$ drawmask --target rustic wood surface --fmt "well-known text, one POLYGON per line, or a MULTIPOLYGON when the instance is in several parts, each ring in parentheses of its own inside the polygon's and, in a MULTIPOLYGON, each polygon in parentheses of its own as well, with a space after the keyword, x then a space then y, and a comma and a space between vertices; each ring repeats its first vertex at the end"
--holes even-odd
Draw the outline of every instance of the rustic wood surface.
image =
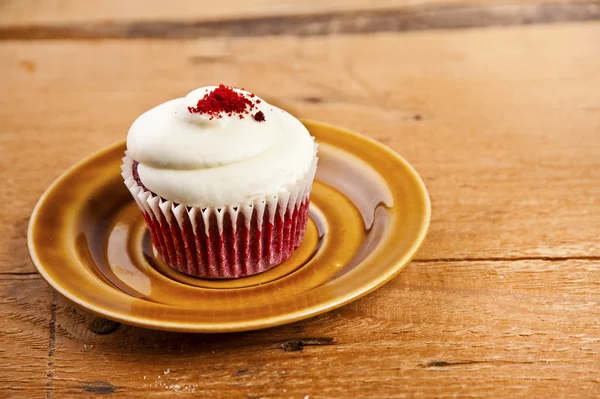
POLYGON ((600 57, 599 2, 389 0, 374 6, 366 0, 340 2, 265 0, 257 3, 229 0, 205 4, 183 1, 0 1, 0 178, 5 207, 0 217, 0 398, 141 397, 305 398, 498 397, 596 398, 600 396, 600 57), (262 331, 214 335, 177 334, 140 329, 93 317, 70 306, 40 280, 27 254, 26 234, 29 215, 42 192, 63 170, 87 154, 124 137, 131 121, 148 107, 214 81, 247 87, 299 116, 326 121, 360 131, 393 147, 417 168, 429 188, 433 206, 431 230, 423 249, 401 275, 375 293, 333 312, 302 322, 262 331))

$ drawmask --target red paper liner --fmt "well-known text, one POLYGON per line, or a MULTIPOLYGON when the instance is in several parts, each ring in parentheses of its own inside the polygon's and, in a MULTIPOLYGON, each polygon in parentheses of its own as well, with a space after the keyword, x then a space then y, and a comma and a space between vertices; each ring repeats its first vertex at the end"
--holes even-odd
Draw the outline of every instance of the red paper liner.
MULTIPOLYGON (((143 211, 153 244, 161 257, 169 266, 181 272, 197 277, 215 279, 239 278, 263 272, 285 261, 302 242, 308 220, 309 198, 292 210, 288 207, 282 219, 278 205, 275 211, 274 223, 270 223, 268 206, 261 221, 256 210, 252 212, 250 223, 247 227, 244 213, 239 213, 234 228, 232 216, 224 209, 222 234, 219 233, 216 215, 212 214, 208 219, 208 235, 204 220, 200 213, 196 214, 196 230, 195 234, 189 213, 184 213, 181 223, 168 223, 165 216, 161 214, 160 220, 152 213, 143 211)), ((175 214, 170 210, 172 221, 176 220, 175 214)))
POLYGON ((160 257, 171 267, 181 272, 197 277, 215 279, 238 278, 263 272, 285 261, 302 242, 307 224, 311 189, 318 159, 315 146, 315 156, 306 174, 294 183, 281 189, 278 194, 257 198, 247 203, 220 207, 191 207, 172 202, 158 196, 144 186, 137 173, 137 163, 126 154, 122 168, 124 181, 142 212, 149 230, 151 239, 160 257))

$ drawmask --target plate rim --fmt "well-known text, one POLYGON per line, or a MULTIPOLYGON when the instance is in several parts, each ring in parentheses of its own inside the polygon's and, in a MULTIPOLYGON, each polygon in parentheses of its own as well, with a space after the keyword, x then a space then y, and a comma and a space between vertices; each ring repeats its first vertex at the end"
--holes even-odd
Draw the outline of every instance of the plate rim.
POLYGON ((32 211, 28 225, 27 244, 29 255, 37 271, 46 283, 74 305, 98 316, 126 324, 139 327, 165 331, 199 333, 242 332, 268 328, 291 323, 306 319, 334 310, 363 297, 376 290, 397 276, 413 259, 418 251, 422 246, 428 233, 431 220, 431 202, 427 188, 421 177, 412 165, 390 147, 370 137, 337 125, 310 119, 300 118, 302 124, 315 125, 342 131, 360 140, 366 140, 400 162, 416 184, 424 204, 424 212, 420 221, 419 230, 410 248, 399 257, 389 269, 387 273, 383 273, 371 285, 362 285, 332 298, 316 304, 306 309, 297 309, 252 322, 244 321, 222 322, 179 322, 159 320, 149 317, 122 314, 100 307, 81 299, 63 287, 47 273, 44 266, 38 257, 35 246, 33 232, 42 205, 48 197, 61 182, 82 165, 92 159, 111 151, 116 147, 123 145, 125 139, 119 140, 84 157, 61 173, 46 189, 40 197, 32 211))

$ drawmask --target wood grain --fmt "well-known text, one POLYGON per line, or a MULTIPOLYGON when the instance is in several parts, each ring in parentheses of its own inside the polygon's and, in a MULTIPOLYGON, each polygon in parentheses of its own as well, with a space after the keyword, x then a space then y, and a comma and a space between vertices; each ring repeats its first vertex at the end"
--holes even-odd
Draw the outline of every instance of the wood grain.
POLYGON ((600 267, 585 261, 522 261, 518 262, 439 262, 410 265, 401 276, 375 293, 341 309, 305 322, 257 332, 219 335, 195 335, 154 332, 122 325, 110 335, 92 334, 87 327, 93 317, 83 315, 62 302, 58 312, 56 363, 63 365, 54 375, 54 394, 59 397, 92 389, 110 389, 119 397, 170 394, 209 397, 245 398, 251 397, 270 398, 350 398, 445 397, 455 395, 461 397, 592 397, 600 393, 598 370, 600 351, 600 330, 598 306, 600 267), (114 373, 114 367, 126 368, 128 372, 114 373))
POLYGON ((331 4, 319 12, 317 1, 245 3, 218 2, 205 10, 178 3, 172 9, 154 2, 134 12, 115 1, 87 3, 58 0, 50 3, 4 2, 0 4, 0 35, 5 35, 0 50, 0 174, 3 196, 11 211, 0 213, 0 318, 0 398, 139 397, 317 398, 482 397, 594 398, 600 396, 600 229, 600 79, 598 75, 600 22, 526 26, 522 24, 594 19, 598 3, 529 1, 510 17, 529 15, 522 10, 539 10, 534 19, 521 19, 511 27, 460 30, 459 22, 468 10, 496 10, 515 10, 513 0, 490 8, 467 1, 446 2, 440 9, 438 1, 388 2, 378 7, 361 0, 331 4), (408 159, 424 178, 432 196, 433 216, 430 235, 415 261, 397 278, 368 297, 312 320, 272 329, 239 334, 201 335, 156 332, 108 322, 75 309, 54 294, 37 276, 26 251, 27 220, 37 199, 56 176, 83 156, 124 137, 131 121, 148 107, 214 81, 247 87, 297 115, 346 126, 382 141, 408 159), (438 10, 435 21, 454 24, 441 30, 393 28, 358 30, 358 10, 385 18, 384 10, 393 9, 396 17, 429 8, 438 10), (137 23, 147 27, 158 20, 181 25, 200 23, 191 40, 130 39, 123 29, 137 23), (14 40, 29 29, 81 28, 90 21, 96 39, 117 31, 116 40, 14 40), (310 36, 298 30, 276 37, 276 21, 292 21, 291 29, 308 29, 313 14, 336 16, 328 20, 313 19, 322 33, 310 36), (238 35, 228 31, 241 16, 259 23, 258 34, 250 27, 238 35), (94 26, 106 18, 114 21, 112 32, 94 26), (213 31, 203 30, 212 23, 226 24, 213 31), (355 27, 333 28, 341 20, 355 27), (570 13, 556 16, 557 7, 570 13))
POLYGON ((53 324, 56 320, 53 308, 53 300, 54 294, 37 275, 12 275, 0 274, 0 335, 0 397, 4 398, 15 397, 44 397, 44 391, 49 388, 48 384, 52 376, 54 341, 53 324))
POLYGON ((548 0, 389 0, 382 1, 360 0, 329 1, 325 2, 318 0, 261 0, 249 2, 241 2, 237 0, 223 0, 199 4, 185 0, 173 0, 166 2, 162 0, 128 0, 125 4, 120 0, 104 0, 99 2, 72 0, 54 0, 41 2, 36 0, 1 0, 0 5, 0 25, 58 25, 66 23, 102 23, 107 24, 126 21, 211 21, 225 19, 237 19, 261 17, 302 16, 323 13, 337 13, 362 11, 399 9, 415 7, 428 7, 432 9, 451 5, 464 7, 477 6, 513 5, 568 4, 587 3, 591 0, 568 0, 564 1, 548 0))
POLYGON ((12 213, 0 216, 11 238, 0 245, 1 270, 33 271, 24 246, 27 219, 42 190, 63 170, 86 154, 124 137, 132 119, 153 105, 187 92, 188 88, 221 81, 247 87, 260 86, 259 94, 296 114, 349 127, 386 143, 408 159, 424 177, 433 201, 433 221, 428 240, 417 259, 516 259, 537 257, 599 259, 600 245, 598 241, 600 173, 597 154, 600 124, 597 61, 600 54, 593 38, 600 36, 600 24, 591 24, 477 31, 433 32, 411 35, 380 34, 367 37, 235 39, 188 41, 104 42, 10 42, 0 48, 1 58, 12 61, 0 64, 0 72, 7 77, 0 85, 6 96, 0 99, 3 143, 0 169, 4 175, 6 196, 16 204, 12 213), (31 117, 31 93, 39 93, 35 106, 36 118, 31 117), (21 65, 25 61, 36 64, 34 73, 21 65), (80 65, 64 74, 65 65, 80 65), (402 49, 401 55, 389 49, 402 49))
POLYGON ((335 34, 353 34, 383 32, 400 32, 420 30, 457 29, 498 26, 507 26, 595 20, 600 19, 600 2, 556 4, 531 4, 470 5, 466 7, 453 5, 432 7, 428 4, 418 6, 392 9, 333 12, 302 15, 290 15, 260 16, 228 19, 191 21, 145 21, 101 22, 93 24, 89 22, 56 25, 10 26, 0 27, 0 40, 109 39, 161 38, 168 39, 188 39, 225 36, 231 37, 272 36, 315 36, 335 34))

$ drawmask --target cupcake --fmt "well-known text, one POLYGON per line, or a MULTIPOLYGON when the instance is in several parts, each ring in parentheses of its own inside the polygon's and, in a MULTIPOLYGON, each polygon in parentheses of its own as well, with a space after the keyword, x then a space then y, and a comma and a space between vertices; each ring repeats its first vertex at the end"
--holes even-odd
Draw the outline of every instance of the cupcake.
POLYGON ((218 279, 242 277, 262 272, 285 261, 302 242, 307 222, 311 188, 317 164, 317 146, 304 125, 294 117, 245 90, 220 85, 200 88, 191 92, 187 96, 163 103, 144 113, 132 124, 127 137, 127 149, 122 167, 125 183, 143 214, 155 249, 169 267, 195 277, 218 279))

